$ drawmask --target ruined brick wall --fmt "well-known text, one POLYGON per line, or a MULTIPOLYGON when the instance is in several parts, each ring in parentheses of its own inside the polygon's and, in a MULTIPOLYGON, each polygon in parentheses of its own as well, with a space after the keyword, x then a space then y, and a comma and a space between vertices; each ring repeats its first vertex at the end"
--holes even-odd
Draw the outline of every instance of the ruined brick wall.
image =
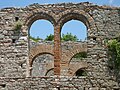
POLYGON ((46 90, 61 87, 61 89, 63 89, 70 90, 70 87, 72 87, 71 90, 82 89, 83 90, 91 90, 95 89, 96 90, 100 88, 102 90, 111 90, 114 88, 119 88, 117 83, 113 77, 109 75, 107 64, 108 59, 107 54, 107 50, 106 45, 105 43, 106 39, 114 38, 116 35, 120 33, 120 8, 118 7, 100 6, 94 5, 90 3, 80 3, 76 4, 68 3, 64 3, 62 4, 52 4, 44 5, 34 4, 27 6, 24 8, 5 8, 0 10, 0 89, 7 90, 24 90, 28 89, 35 90, 33 89, 44 90, 46 86, 46 90), (69 69, 69 60, 72 56, 80 51, 76 49, 72 53, 68 51, 70 50, 64 52, 60 38, 61 29, 64 24, 68 21, 73 19, 78 20, 79 20, 85 24, 87 28, 87 41, 86 43, 87 49, 84 50, 86 51, 88 56, 85 60, 88 66, 86 69, 87 73, 88 71, 88 76, 84 78, 68 77, 51 77, 50 80, 46 79, 43 77, 39 78, 33 77, 30 76, 30 57, 29 55, 30 51, 29 38, 28 40, 29 34, 29 29, 33 22, 39 19, 44 19, 48 20, 53 24, 54 28, 54 47, 52 52, 54 56, 54 74, 58 76, 61 75, 61 76, 66 72, 70 72, 69 69), (22 29, 21 29, 19 34, 16 34, 17 31, 14 30, 14 26, 18 19, 23 22, 22 23, 22 29), (64 54, 65 52, 69 52, 69 54, 64 54), (46 82, 44 84, 40 83, 42 82, 46 82), (62 58, 65 57, 64 59, 62 58), (71 82, 72 79, 72 84, 71 82), (46 84, 49 83, 51 84, 46 84))
MULTIPOLYGON (((60 75, 65 76, 73 76, 73 75, 78 69, 83 68, 88 66, 88 64, 81 62, 80 58, 78 63, 77 61, 77 64, 79 65, 77 65, 73 63, 71 64, 73 65, 69 64, 73 61, 75 62, 77 60, 73 59, 72 59, 74 55, 75 55, 80 52, 87 52, 87 42, 80 42, 82 41, 77 42, 69 41, 65 41, 67 42, 62 42, 61 44, 62 50, 62 54, 61 59, 62 57, 61 62, 62 60, 61 65, 61 71, 60 75), (68 72, 72 72, 71 74, 68 72), (78 67, 75 67, 76 66, 78 67)), ((52 41, 38 41, 40 42, 35 43, 37 42, 31 42, 31 46, 29 54, 29 63, 31 68, 30 72, 30 76, 32 76, 31 72, 32 72, 34 65, 33 67, 33 62, 37 62, 38 63, 40 61, 44 61, 44 60, 46 61, 42 64, 45 64, 46 69, 49 70, 54 68, 54 59, 52 59, 52 57, 54 54, 53 52, 54 46, 52 41), (44 57, 42 58, 40 60, 40 57, 44 57), (48 59, 47 57, 49 55, 48 59), (46 54, 47 56, 45 56, 46 54), (48 60, 46 60, 47 58, 48 60)), ((41 75, 37 75, 35 76, 39 76, 41 75)), ((37 67, 36 68, 37 70, 37 67)))

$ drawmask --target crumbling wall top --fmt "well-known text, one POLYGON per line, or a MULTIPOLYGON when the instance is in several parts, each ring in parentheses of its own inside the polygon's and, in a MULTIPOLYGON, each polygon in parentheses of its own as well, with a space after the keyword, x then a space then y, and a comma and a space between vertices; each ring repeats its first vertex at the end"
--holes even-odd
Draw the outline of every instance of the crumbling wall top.
POLYGON ((88 7, 94 9, 92 8, 97 9, 110 9, 108 10, 113 9, 120 9, 120 7, 115 6, 103 5, 102 6, 88 2, 74 3, 70 3, 72 2, 68 3, 64 3, 50 4, 40 4, 36 3, 29 5, 25 7, 8 7, 0 9, 0 11, 13 10, 27 9, 34 8, 47 8, 51 9, 56 7, 59 8, 84 8, 88 7))

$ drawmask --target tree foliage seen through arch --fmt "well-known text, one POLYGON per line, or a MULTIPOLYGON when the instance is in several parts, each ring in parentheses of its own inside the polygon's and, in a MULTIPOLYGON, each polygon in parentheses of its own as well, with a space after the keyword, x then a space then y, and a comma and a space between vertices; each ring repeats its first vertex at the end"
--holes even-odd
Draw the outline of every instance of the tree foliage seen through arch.
MULTIPOLYGON (((62 34, 61 39, 63 41, 78 41, 79 40, 76 35, 72 35, 72 33, 68 33, 66 34, 62 34)), ((54 39, 54 35, 52 34, 49 35, 48 34, 44 40, 47 41, 53 41, 54 39)), ((38 37, 36 38, 35 38, 31 36, 30 35, 30 39, 37 42, 38 41, 42 39, 38 37)))

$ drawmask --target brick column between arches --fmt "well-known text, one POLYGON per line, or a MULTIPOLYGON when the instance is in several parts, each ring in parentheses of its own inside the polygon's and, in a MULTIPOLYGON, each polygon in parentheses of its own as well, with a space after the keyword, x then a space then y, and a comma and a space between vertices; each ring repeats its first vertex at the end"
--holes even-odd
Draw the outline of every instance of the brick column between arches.
POLYGON ((58 25, 59 26, 55 26, 54 37, 54 75, 55 75, 59 76, 60 74, 60 68, 61 54, 61 46, 60 33, 60 26, 58 25))

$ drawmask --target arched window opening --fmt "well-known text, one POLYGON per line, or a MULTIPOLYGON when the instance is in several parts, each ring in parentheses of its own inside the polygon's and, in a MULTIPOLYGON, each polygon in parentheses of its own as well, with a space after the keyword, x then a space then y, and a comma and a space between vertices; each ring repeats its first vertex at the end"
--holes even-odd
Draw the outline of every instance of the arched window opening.
POLYGON ((75 72, 75 76, 87 76, 87 74, 84 70, 80 69, 75 72))
POLYGON ((37 20, 32 24, 30 28, 29 35, 30 41, 39 42, 40 40, 45 41, 43 40, 51 40, 51 41, 52 41, 53 40, 54 36, 54 28, 51 22, 50 21, 41 19, 42 20, 37 20), (52 36, 52 40, 51 37, 52 36))
POLYGON ((87 38, 87 28, 86 27, 81 21, 77 20, 71 20, 67 22, 63 25, 61 33, 61 40, 64 41, 85 41, 87 38))
MULTIPOLYGON (((45 76, 49 69, 54 67, 54 57, 52 55, 48 54, 44 54, 37 56, 34 60, 32 66, 31 76, 32 76, 38 77, 45 76)), ((51 72, 47 75, 54 75, 53 72, 51 72)))

